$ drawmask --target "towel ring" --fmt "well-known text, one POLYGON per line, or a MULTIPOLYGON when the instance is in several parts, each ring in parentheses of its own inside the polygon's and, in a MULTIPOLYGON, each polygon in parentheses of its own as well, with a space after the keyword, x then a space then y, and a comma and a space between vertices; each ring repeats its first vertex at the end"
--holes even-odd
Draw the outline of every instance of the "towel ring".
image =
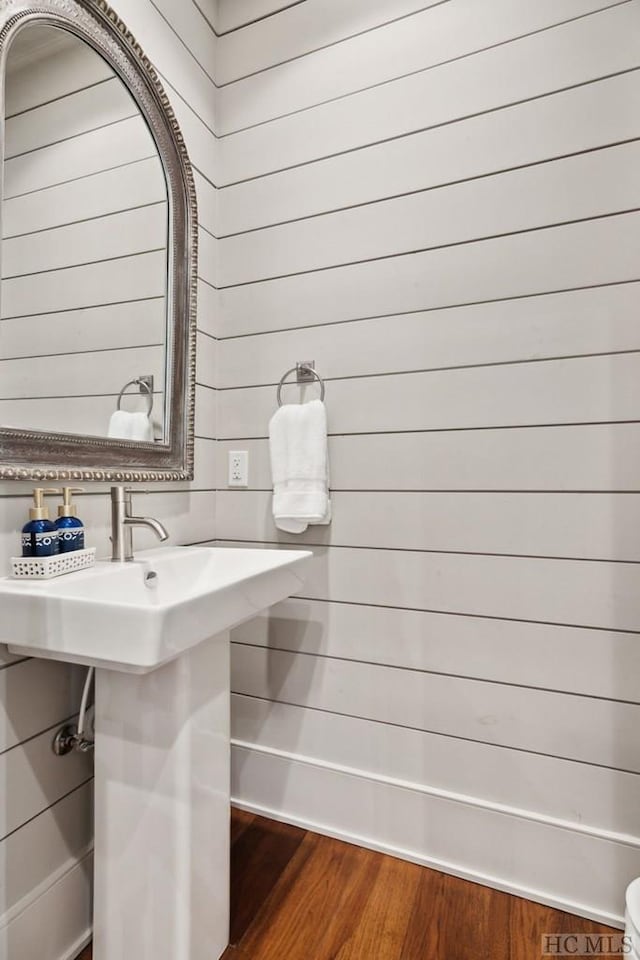
POLYGON ((277 403, 279 407, 282 406, 281 393, 286 380, 292 373, 297 373, 299 382, 317 381, 320 385, 321 391, 319 400, 323 401, 325 396, 325 385, 323 380, 312 366, 304 364, 297 364, 296 366, 288 370, 282 377, 279 382, 277 390, 277 403))
POLYGON ((122 399, 129 386, 138 385, 140 388, 140 392, 146 391, 148 406, 147 416, 150 416, 153 408, 153 393, 149 384, 143 379, 139 378, 135 378, 125 384, 119 394, 117 404, 117 410, 121 410, 121 405, 122 399))

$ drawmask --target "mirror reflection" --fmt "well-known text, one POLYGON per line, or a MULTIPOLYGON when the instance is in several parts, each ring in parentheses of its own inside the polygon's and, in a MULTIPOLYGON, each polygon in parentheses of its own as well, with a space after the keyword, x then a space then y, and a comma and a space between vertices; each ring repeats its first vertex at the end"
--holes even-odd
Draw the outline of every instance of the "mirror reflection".
POLYGON ((167 296, 168 201, 166 181, 156 145, 134 100, 107 62, 89 45, 65 30, 35 23, 26 25, 11 43, 6 64, 5 131, 1 216, 0 281, 0 423, 2 427, 103 437, 109 436, 155 442, 166 438, 167 296))

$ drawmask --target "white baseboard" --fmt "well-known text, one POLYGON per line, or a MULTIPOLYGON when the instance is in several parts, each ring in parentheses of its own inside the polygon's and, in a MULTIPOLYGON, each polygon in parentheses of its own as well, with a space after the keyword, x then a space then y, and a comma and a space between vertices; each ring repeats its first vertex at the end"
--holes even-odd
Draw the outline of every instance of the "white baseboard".
POLYGON ((91 899, 92 853, 88 852, 81 860, 66 866, 47 887, 40 888, 22 902, 18 911, 13 909, 0 928, 0 957, 4 960, 74 960, 91 939, 92 906, 91 899))
POLYGON ((253 745, 234 744, 232 803, 241 809, 400 858, 617 928, 624 928, 624 888, 640 871, 640 851, 634 838, 585 828, 527 812, 503 809, 470 798, 468 803, 459 795, 450 798, 442 791, 434 792, 366 775, 253 745))
POLYGON ((75 960, 89 943, 91 942, 93 933, 92 927, 89 927, 61 957, 60 960, 75 960))

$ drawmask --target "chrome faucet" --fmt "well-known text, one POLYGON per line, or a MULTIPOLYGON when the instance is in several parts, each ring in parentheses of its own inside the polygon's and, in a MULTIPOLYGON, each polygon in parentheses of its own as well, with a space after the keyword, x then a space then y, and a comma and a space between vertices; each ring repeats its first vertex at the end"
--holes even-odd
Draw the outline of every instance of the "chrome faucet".
POLYGON ((132 489, 120 486, 115 486, 111 488, 112 532, 111 536, 112 546, 112 562, 129 562, 134 559, 133 554, 132 530, 133 526, 145 526, 153 530, 161 541, 167 540, 169 535, 164 525, 154 518, 132 516, 132 489))

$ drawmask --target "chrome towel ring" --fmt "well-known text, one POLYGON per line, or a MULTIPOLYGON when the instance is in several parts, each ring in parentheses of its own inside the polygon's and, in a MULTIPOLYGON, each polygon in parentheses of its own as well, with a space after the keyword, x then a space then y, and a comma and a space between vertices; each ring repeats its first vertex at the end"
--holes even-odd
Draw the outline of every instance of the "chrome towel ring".
POLYGON ((126 391, 130 386, 137 385, 141 393, 146 392, 146 396, 148 407, 147 416, 150 416, 153 408, 153 395, 152 382, 151 378, 141 377, 130 380, 125 384, 119 394, 117 404, 117 410, 121 410, 121 403, 126 391))
POLYGON ((320 400, 323 401, 325 396, 325 385, 323 380, 314 368, 314 361, 308 362, 298 362, 295 367, 290 368, 282 377, 279 382, 277 390, 277 403, 279 407, 283 405, 281 400, 282 389, 287 379, 292 373, 296 373, 296 383, 301 384, 317 381, 321 387, 320 400))

